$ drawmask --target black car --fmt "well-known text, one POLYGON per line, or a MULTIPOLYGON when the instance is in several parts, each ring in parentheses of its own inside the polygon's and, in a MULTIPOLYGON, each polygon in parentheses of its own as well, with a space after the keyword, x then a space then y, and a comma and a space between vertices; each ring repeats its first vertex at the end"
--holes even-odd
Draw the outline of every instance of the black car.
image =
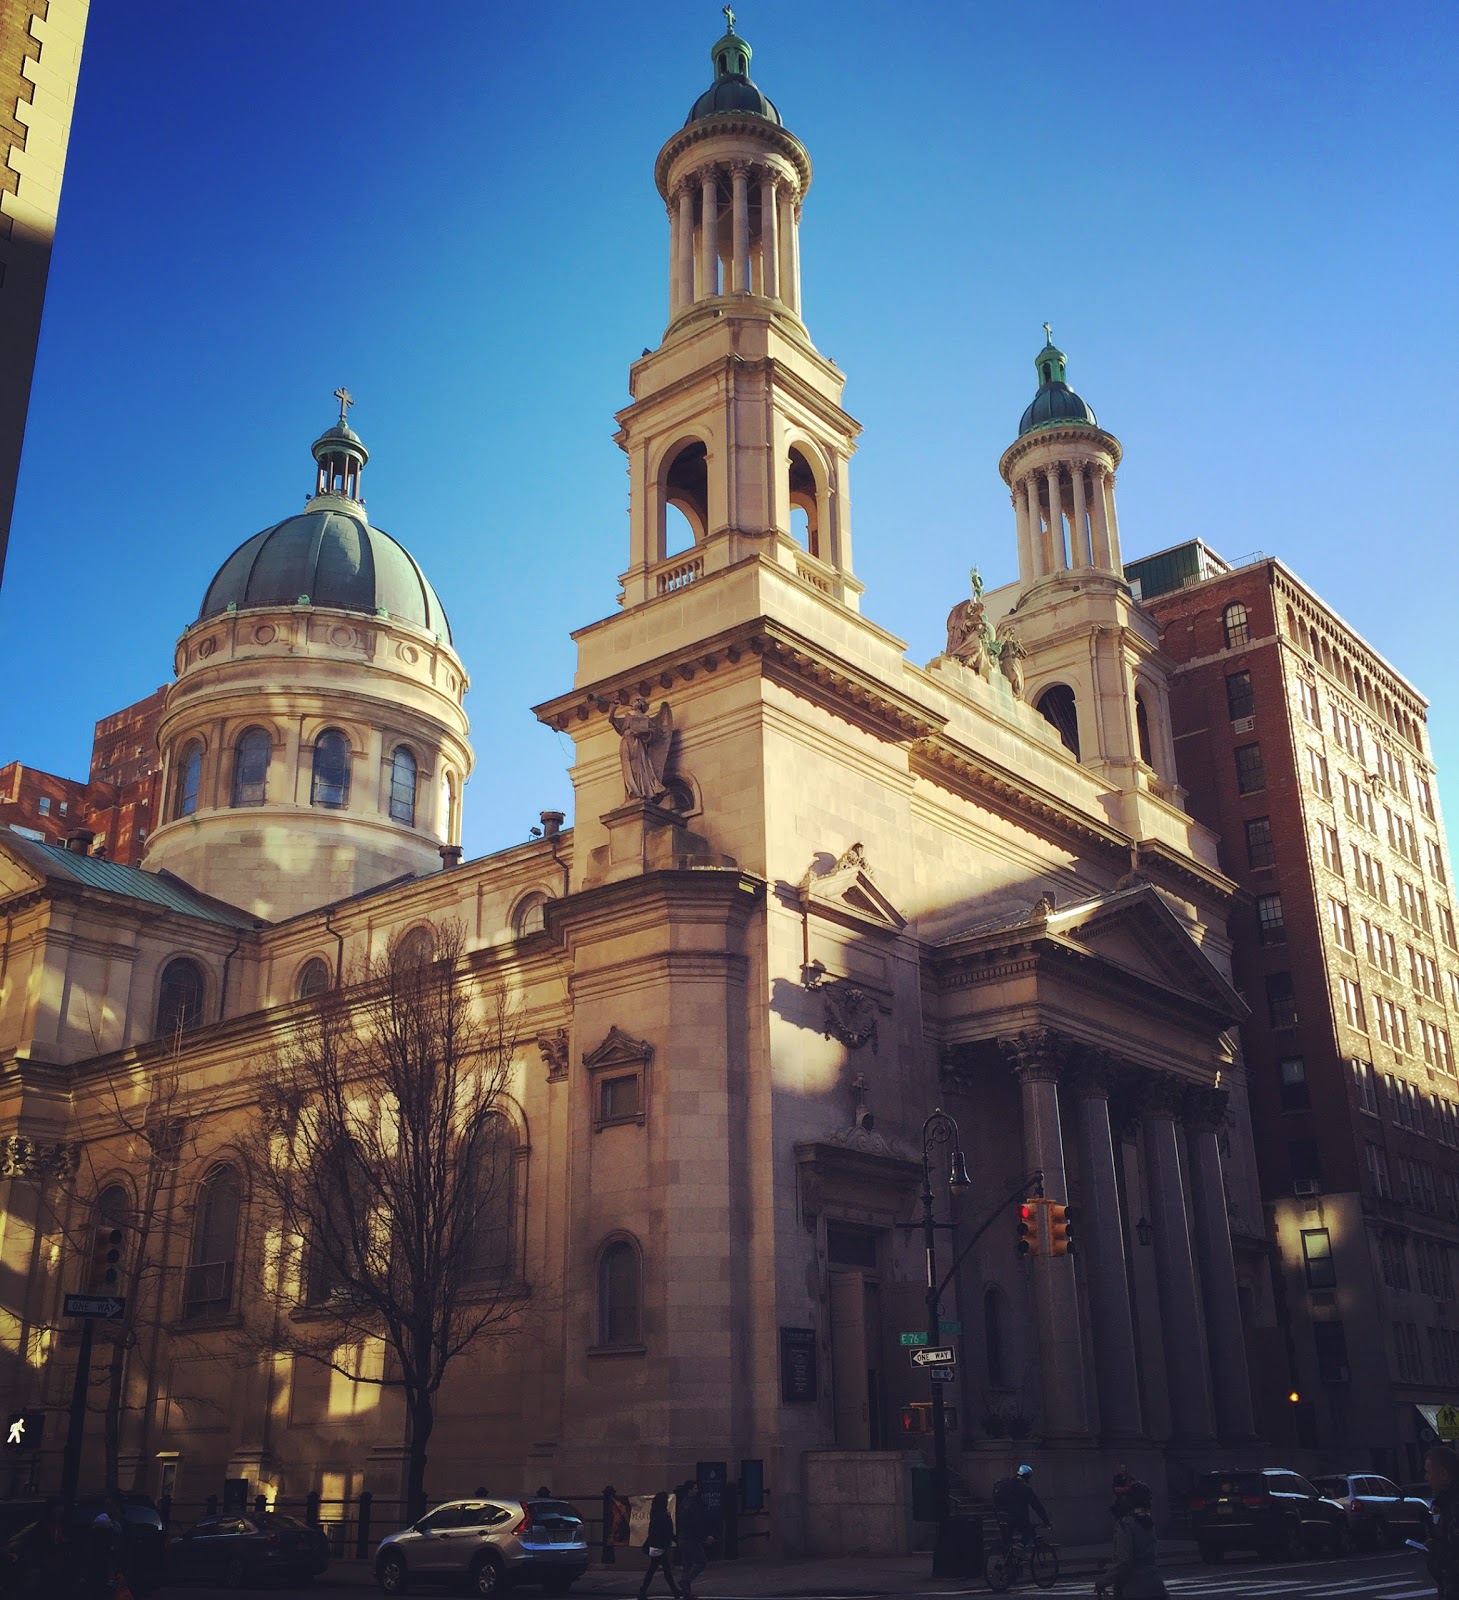
POLYGON ((1407 1537, 1422 1540, 1429 1536, 1432 1519, 1427 1499, 1409 1498, 1394 1482, 1375 1473, 1315 1477, 1312 1481, 1321 1493, 1343 1505, 1348 1514, 1349 1526, 1355 1543, 1378 1548, 1392 1547, 1407 1537))
POLYGON ((275 1511, 258 1514, 226 1514, 204 1518, 170 1544, 168 1555, 169 1576, 175 1580, 202 1580, 236 1587, 273 1578, 308 1581, 325 1570, 329 1561, 328 1541, 321 1529, 275 1511))
POLYGON ((1228 1550, 1252 1550, 1264 1556, 1297 1557, 1309 1551, 1345 1552, 1351 1544, 1346 1510, 1297 1473, 1279 1469, 1240 1469, 1206 1474, 1200 1481, 1190 1502, 1192 1530, 1202 1561, 1219 1562, 1228 1550))
MULTIPOLYGON (((4 1540, 0 1572, 0 1591, 7 1595, 43 1594, 54 1582, 59 1567, 73 1574, 83 1569, 94 1524, 105 1506, 101 1495, 88 1495, 77 1498, 67 1525, 65 1546, 59 1551, 46 1535, 46 1518, 53 1502, 37 1499, 0 1501, 0 1540, 4 1540)), ((165 1537, 161 1516, 152 1500, 144 1494, 126 1491, 120 1495, 123 1517, 119 1564, 135 1594, 145 1597, 158 1587, 163 1579, 165 1537)))

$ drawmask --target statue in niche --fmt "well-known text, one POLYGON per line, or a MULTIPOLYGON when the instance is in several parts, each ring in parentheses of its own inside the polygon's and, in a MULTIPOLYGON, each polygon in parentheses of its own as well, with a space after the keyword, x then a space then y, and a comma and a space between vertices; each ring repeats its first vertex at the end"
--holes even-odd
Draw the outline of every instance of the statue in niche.
POLYGON ((667 702, 662 702, 657 712, 650 712, 648 701, 641 695, 635 697, 627 708, 615 707, 609 711, 609 721, 620 738, 620 755, 626 798, 654 801, 666 793, 664 774, 673 732, 671 711, 667 702))

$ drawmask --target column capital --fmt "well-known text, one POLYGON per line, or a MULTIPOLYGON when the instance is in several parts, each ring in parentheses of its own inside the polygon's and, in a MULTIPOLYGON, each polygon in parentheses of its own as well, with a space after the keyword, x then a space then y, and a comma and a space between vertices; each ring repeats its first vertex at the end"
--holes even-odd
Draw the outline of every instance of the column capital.
POLYGON ((1110 1099, 1121 1089, 1124 1075, 1121 1062, 1115 1053, 1103 1047, 1071 1042, 1068 1050, 1064 1080, 1084 1098, 1110 1099))
POLYGON ((1181 1105, 1181 1119, 1188 1130, 1218 1132, 1225 1126, 1228 1119, 1229 1091, 1212 1086, 1192 1085, 1183 1090, 1181 1105))
POLYGON ((729 164, 729 169, 732 176, 737 179, 743 178, 748 180, 754 166, 748 159, 734 159, 729 164))
POLYGON ((686 196, 692 197, 698 185, 695 176, 685 175, 680 178, 673 188, 673 196, 675 200, 680 200, 686 196))
POLYGON ((998 1045, 1020 1083, 1031 1081, 1059 1081, 1064 1075, 1068 1052, 1068 1042, 1065 1037, 1054 1030, 1040 1027, 1021 1031, 1016 1035, 998 1040, 998 1045))
POLYGON ((702 187, 712 182, 717 185, 720 174, 720 169, 717 163, 710 163, 696 170, 695 176, 702 187))
POLYGON ((1146 1074, 1142 1097, 1142 1109, 1147 1117, 1174 1121, 1184 1116, 1187 1086, 1181 1079, 1169 1073, 1152 1072, 1146 1074))

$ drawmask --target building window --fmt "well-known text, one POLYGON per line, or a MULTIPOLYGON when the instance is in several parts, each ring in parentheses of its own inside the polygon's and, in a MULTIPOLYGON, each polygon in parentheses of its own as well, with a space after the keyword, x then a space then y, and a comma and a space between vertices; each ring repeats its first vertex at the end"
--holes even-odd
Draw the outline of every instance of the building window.
POLYGON ((348 806, 350 789, 351 753, 349 742, 344 733, 337 729, 327 729, 316 738, 313 752, 311 805, 339 809, 348 806))
POLYGON ((641 1295, 641 1264, 637 1249, 630 1242, 619 1240, 606 1246, 600 1254, 598 1272, 598 1344, 602 1347, 637 1346, 642 1338, 641 1295))
POLYGON ((1339 980, 1339 990, 1342 998, 1345 1018, 1349 1027, 1362 1032, 1367 1032, 1365 1009, 1360 985, 1354 980, 1342 976, 1339 980))
POLYGON ((485 1117, 478 1136, 477 1181, 473 1198, 474 1216, 469 1263, 469 1275, 477 1281, 503 1283, 511 1281, 515 1266, 516 1171, 516 1139, 509 1119, 499 1112, 485 1117))
POLYGON ((1266 975, 1265 984, 1269 1024, 1273 1028, 1289 1028, 1296 1026, 1297 1016, 1295 996, 1291 973, 1286 971, 1266 975))
POLYGON ((179 759, 176 784, 175 815, 180 818, 190 816, 196 811, 199 797, 202 757, 202 744, 195 740, 189 742, 184 748, 179 759))
POLYGON ((1380 1262, 1384 1285, 1390 1288, 1406 1291, 1411 1287, 1405 1239, 1400 1235, 1385 1233, 1380 1236, 1380 1262))
POLYGON ((1250 639, 1248 609, 1243 603, 1236 601, 1227 605, 1223 611, 1222 622, 1226 648, 1233 648, 1248 644, 1250 639))
POLYGON ((1080 747, 1075 693, 1067 684, 1056 684, 1048 689, 1039 697, 1036 709, 1055 729, 1061 741, 1077 760, 1080 756, 1080 747))
POLYGON ((1312 1289, 1329 1289, 1335 1287, 1335 1274, 1332 1257, 1329 1229, 1302 1229, 1301 1238, 1307 1286, 1312 1289))
POLYGON ((1392 1189, 1386 1153, 1382 1146, 1370 1141, 1366 1145, 1366 1155, 1370 1184, 1375 1195, 1381 1199, 1392 1199, 1392 1189))
POLYGON ((1393 1325, 1397 1358, 1397 1376, 1401 1382, 1418 1384, 1424 1381, 1418 1332, 1415 1324, 1395 1321, 1393 1325))
POLYGON ((1316 1140, 1289 1140, 1288 1147, 1289 1170, 1294 1183, 1315 1184, 1321 1182, 1322 1172, 1320 1157, 1316 1140))
POLYGON ((392 820, 413 827, 415 823, 417 764, 413 753, 404 746, 399 746, 393 752, 391 766, 389 813, 392 820))
POLYGON ((1249 743, 1237 747, 1234 753, 1238 790, 1243 794, 1258 792, 1265 788, 1264 768, 1259 744, 1249 743))
POLYGON ((1264 946, 1282 945, 1286 940, 1283 908, 1280 893, 1269 893, 1256 897, 1256 905, 1260 943, 1264 946))
POLYGON ((600 1078, 598 1088, 598 1127, 625 1122, 641 1123, 644 1119, 641 1098, 641 1080, 637 1072, 600 1078))
POLYGON ((212 1168, 200 1188, 189 1264, 185 1278, 183 1316, 188 1319, 227 1315, 232 1304, 241 1191, 238 1173, 232 1166, 223 1165, 212 1168))
POLYGON ((1328 902, 1329 919, 1335 941, 1342 949, 1355 954, 1355 949, 1349 908, 1346 903, 1330 896, 1328 902))
POLYGON ((1143 697, 1137 693, 1135 697, 1136 723, 1138 749, 1140 760, 1147 766, 1153 768, 1153 760, 1148 711, 1143 697))
POLYGON ((1319 1380, 1324 1383, 1341 1383, 1349 1380, 1350 1372, 1343 1322, 1331 1321, 1313 1323, 1313 1331, 1319 1380))
POLYGON ((307 999, 327 991, 331 985, 331 970, 324 958, 314 957, 307 961, 301 970, 296 982, 296 999, 307 999))
POLYGON ((47 796, 40 796, 38 802, 38 812, 41 817, 49 817, 51 809, 51 799, 47 796))
POLYGON ((173 1038, 202 1024, 206 990, 204 974, 197 963, 185 957, 178 957, 168 963, 162 971, 154 1036, 158 1038, 173 1038))
POLYGON ((1318 827, 1321 856, 1325 867, 1340 876, 1344 875, 1339 838, 1335 828, 1320 823, 1318 827))
POLYGON ((1279 1086, 1281 1109, 1285 1111, 1298 1111, 1308 1109, 1310 1102, 1303 1057, 1288 1057, 1279 1062, 1279 1086))
POLYGON ((1235 721, 1254 715, 1254 693, 1250 671, 1243 670, 1226 676, 1225 682, 1229 719, 1235 721))
POLYGON ((545 930, 545 909, 548 898, 545 894, 535 892, 524 896, 515 909, 513 916, 513 932, 520 939, 545 930))
POLYGON ((400 938, 394 953, 395 964, 402 969, 424 965, 434 960, 436 955, 436 945, 434 931, 430 926, 421 925, 411 929, 400 938))
POLYGON ((1269 817, 1264 816, 1247 820, 1244 825, 1249 866, 1254 870, 1273 866, 1275 862, 1275 846, 1269 817))
POLYGON ((269 734, 261 728, 250 728, 240 735, 234 747, 234 768, 231 803, 233 807, 262 806, 266 800, 267 777, 271 754, 271 740, 269 734))
POLYGON ((1321 728, 1320 704, 1317 687, 1302 678, 1299 682, 1299 696, 1301 711, 1304 718, 1311 726, 1321 728))
POLYGON ((1316 750, 1309 750, 1309 763, 1314 791, 1318 796, 1326 800, 1331 800, 1331 790, 1328 764, 1325 756, 1316 750))
POLYGON ((1354 1058, 1351 1063, 1355 1084, 1359 1109, 1370 1115, 1379 1116, 1379 1108, 1374 1070, 1371 1063, 1354 1058))

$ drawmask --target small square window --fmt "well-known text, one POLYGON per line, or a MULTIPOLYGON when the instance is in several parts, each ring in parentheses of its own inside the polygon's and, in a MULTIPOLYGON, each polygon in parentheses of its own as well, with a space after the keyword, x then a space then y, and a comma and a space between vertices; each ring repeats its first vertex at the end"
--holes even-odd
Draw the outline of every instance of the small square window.
POLYGON ((1239 793, 1247 794, 1261 791, 1265 786, 1264 769, 1260 746, 1255 743, 1249 743, 1237 747, 1235 751, 1235 763, 1239 793))
POLYGON ((1302 1230, 1301 1236, 1307 1285, 1313 1289, 1327 1289, 1335 1287, 1336 1279, 1332 1257, 1329 1229, 1302 1230))
POLYGON ((1289 1057, 1279 1062, 1279 1081, 1281 1110, 1286 1111, 1295 1111, 1308 1109, 1310 1102, 1304 1062, 1301 1057, 1289 1057))
POLYGON ((1269 1021, 1271 1028, 1289 1028, 1296 1025, 1297 1015, 1294 987, 1291 974, 1287 971, 1267 975, 1265 984, 1269 1021))
POLYGON ((50 797, 46 796, 40 796, 38 803, 38 809, 40 816, 50 816, 51 804, 50 797))
POLYGON ((1245 831, 1249 866, 1253 869, 1269 867, 1275 864, 1275 845, 1269 817, 1264 816, 1247 820, 1245 824, 1245 831))
POLYGON ((602 1126, 613 1123, 642 1121, 641 1080, 638 1071, 599 1079, 598 1088, 598 1125, 602 1126))
POLYGON ((1280 945, 1286 942, 1286 937, 1282 902, 1280 894, 1272 893, 1257 897, 1256 904, 1260 942, 1264 946, 1280 945))
POLYGON ((1229 718, 1234 721, 1254 715, 1254 694, 1250 671, 1243 671, 1226 675, 1226 692, 1229 718))

